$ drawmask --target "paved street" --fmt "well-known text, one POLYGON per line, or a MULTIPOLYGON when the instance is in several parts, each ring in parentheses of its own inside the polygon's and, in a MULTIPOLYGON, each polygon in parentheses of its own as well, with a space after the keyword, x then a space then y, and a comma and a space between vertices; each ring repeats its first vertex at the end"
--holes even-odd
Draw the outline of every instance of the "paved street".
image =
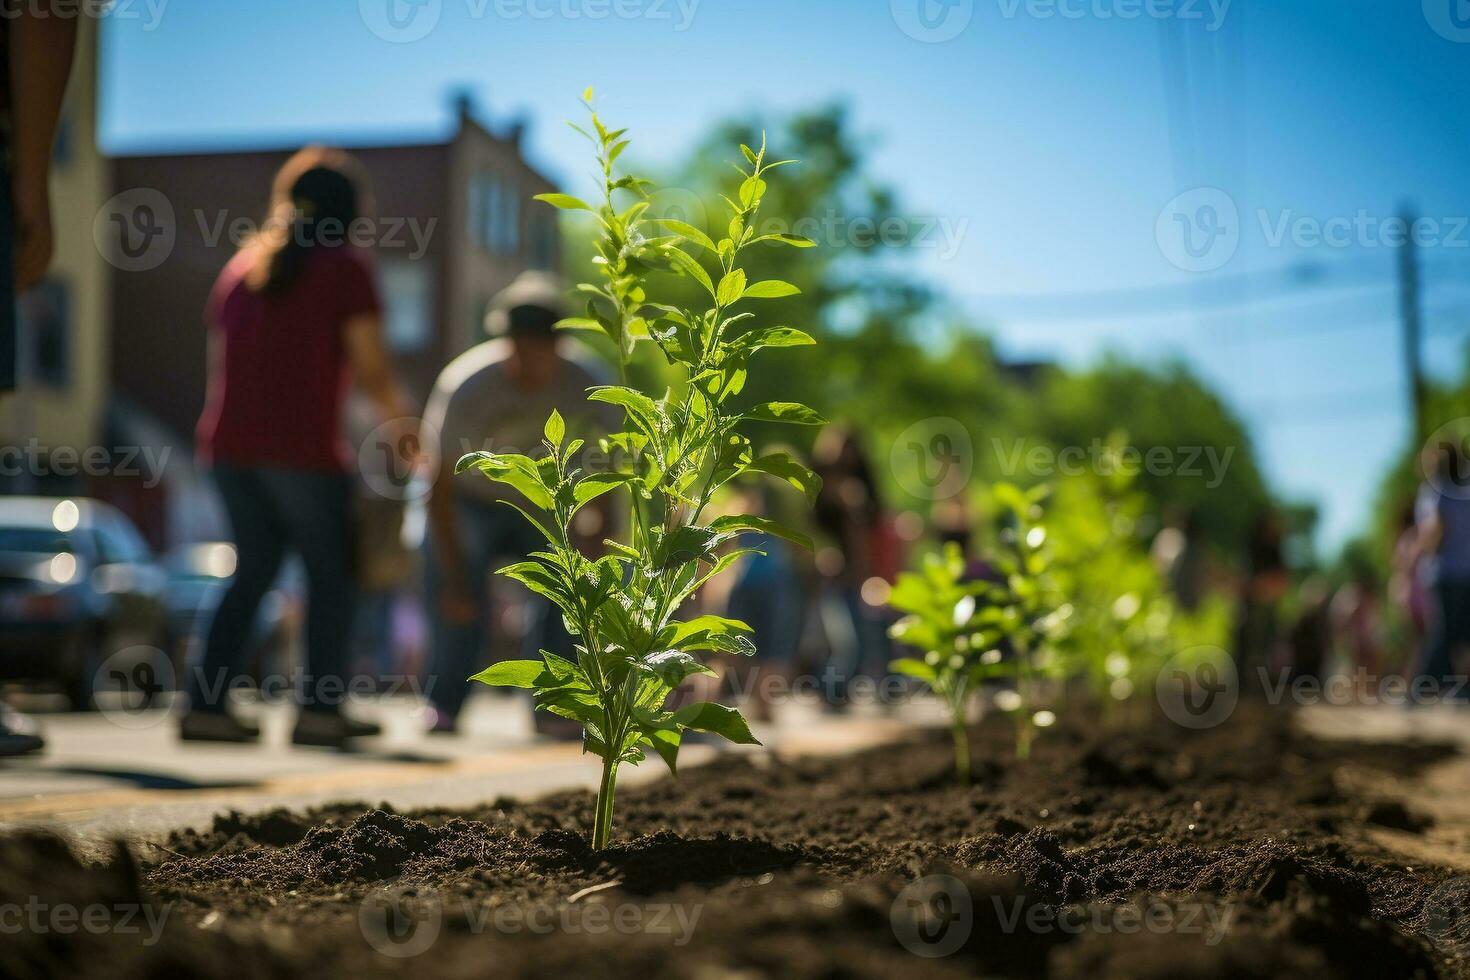
MULTIPOLYGON (((158 839, 174 828, 206 824, 217 813, 314 806, 341 799, 391 803, 394 807, 466 806, 502 795, 533 795, 574 787, 594 788, 600 771, 597 759, 582 754, 579 743, 555 742, 536 737, 525 701, 497 695, 480 695, 468 708, 462 736, 425 735, 418 702, 405 698, 363 703, 359 713, 383 724, 384 734, 353 754, 290 746, 291 712, 280 705, 260 711, 262 746, 179 744, 166 709, 40 715, 49 744, 44 755, 0 762, 0 828, 39 825, 64 828, 86 844, 118 836, 158 839)), ((752 726, 767 749, 797 754, 850 751, 891 738, 928 714, 923 705, 908 706, 901 719, 864 713, 834 718, 807 704, 788 705, 775 722, 752 726)), ((681 767, 708 760, 721 751, 762 751, 690 742, 681 754, 681 767)), ((624 771, 629 781, 656 778, 666 771, 660 762, 624 771)))

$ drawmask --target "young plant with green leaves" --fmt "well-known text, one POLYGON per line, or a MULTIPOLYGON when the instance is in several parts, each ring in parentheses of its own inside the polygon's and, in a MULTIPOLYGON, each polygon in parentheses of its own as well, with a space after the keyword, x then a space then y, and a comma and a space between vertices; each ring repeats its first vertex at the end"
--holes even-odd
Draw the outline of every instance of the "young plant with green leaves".
POLYGON ((901 573, 890 595, 888 604, 905 615, 890 628, 892 638, 923 652, 921 657, 898 658, 889 665, 891 670, 923 681, 943 702, 949 716, 954 741, 956 774, 961 784, 970 782, 971 766, 966 725, 969 699, 984 680, 1006 671, 999 645, 1003 608, 989 604, 990 598, 1004 591, 987 581, 967 580, 965 558, 958 545, 951 543, 941 552, 925 555, 920 571, 901 573))
POLYGON ((1047 642, 1065 617, 1052 573, 1046 526, 1041 523, 1041 503, 1049 489, 1043 486, 1025 492, 1007 483, 992 487, 992 498, 1003 519, 998 543, 982 554, 994 577, 981 579, 967 577, 965 558, 957 545, 949 544, 941 553, 926 555, 920 572, 901 574, 890 596, 889 604, 904 615, 890 630, 891 637, 922 652, 922 656, 896 659, 889 669, 923 681, 945 703, 955 744, 957 774, 962 784, 969 781, 971 770, 966 722, 969 699, 989 679, 1009 679, 1015 687, 1001 703, 1016 717, 1018 756, 1028 754, 1037 719, 1030 710, 1035 683, 1057 663, 1047 642))
POLYGON ((807 537, 766 518, 728 515, 707 520, 706 512, 719 488, 747 474, 769 474, 815 498, 820 481, 789 453, 759 455, 739 427, 748 421, 821 425, 825 420, 808 406, 784 401, 736 407, 749 373, 762 351, 814 343, 808 334, 787 326, 755 326, 755 303, 794 294, 796 288, 780 281, 748 282, 741 254, 757 246, 811 247, 808 239, 755 232, 769 173, 793 161, 767 161, 765 148, 742 147, 741 183, 726 198, 729 222, 717 239, 690 224, 648 215, 650 182, 616 170, 628 142, 624 130, 608 130, 592 108, 590 88, 584 95, 592 130, 575 127, 595 146, 603 197, 594 205, 562 193, 539 196, 561 210, 590 213, 597 223, 600 281, 576 286, 586 312, 559 325, 604 334, 616 344, 624 384, 592 388, 589 398, 623 408, 626 427, 598 441, 612 467, 591 473, 577 465, 583 442, 568 440, 562 415, 554 413, 545 425, 544 456, 476 453, 460 459, 457 471, 475 470, 520 492, 525 504, 513 504, 547 541, 545 548, 500 571, 555 603, 576 643, 574 660, 543 651, 540 660, 499 662, 472 678, 489 685, 530 689, 538 708, 582 723, 585 748, 604 762, 592 829, 592 847, 602 850, 610 839, 618 767, 640 763, 650 748, 675 772, 680 740, 688 730, 718 734, 736 743, 756 744, 740 712, 715 703, 671 704, 671 696, 690 675, 711 672, 700 656, 715 653, 749 655, 755 651, 748 624, 711 614, 680 620, 681 609, 704 585, 752 550, 738 547, 742 534, 771 534, 810 548, 807 537), (579 509, 613 491, 628 497, 627 540, 607 540, 602 557, 589 557, 575 546, 572 526, 579 509), (683 384, 656 397, 626 385, 628 364, 641 340, 651 342, 686 375, 683 384), (694 279, 709 297, 701 309, 685 309, 653 301, 661 273, 694 279))

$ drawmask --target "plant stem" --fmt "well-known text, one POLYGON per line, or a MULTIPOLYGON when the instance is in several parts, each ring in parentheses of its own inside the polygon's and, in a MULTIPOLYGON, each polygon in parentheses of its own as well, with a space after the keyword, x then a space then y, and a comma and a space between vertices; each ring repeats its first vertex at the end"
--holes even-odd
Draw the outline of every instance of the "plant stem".
POLYGON ((971 779, 971 767, 968 738, 963 707, 952 713, 952 733, 954 738, 956 771, 958 779, 961 785, 969 786, 971 779))
POLYGON ((605 759, 596 804, 592 841, 592 849, 598 851, 606 848, 609 841, 613 815, 614 797, 618 764, 615 759, 605 759))

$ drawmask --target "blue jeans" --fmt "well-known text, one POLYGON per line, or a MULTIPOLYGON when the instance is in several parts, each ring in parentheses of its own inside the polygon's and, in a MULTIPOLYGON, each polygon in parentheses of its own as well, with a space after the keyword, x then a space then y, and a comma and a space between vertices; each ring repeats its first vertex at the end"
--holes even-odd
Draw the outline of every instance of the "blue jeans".
MULTIPOLYGON (((493 662, 511 658, 502 653, 485 649, 492 627, 488 587, 493 571, 547 545, 544 540, 519 513, 508 506, 461 498, 454 501, 465 562, 466 583, 476 608, 473 621, 467 624, 447 623, 438 612, 444 586, 431 535, 426 536, 424 569, 427 610, 431 625, 429 664, 425 690, 437 709, 452 718, 457 717, 471 689, 468 678, 493 662)), ((528 627, 520 657, 537 660, 541 648, 574 659, 573 641, 558 611, 549 602, 534 594, 529 596, 528 627)))
POLYGON ((1455 680, 1454 655, 1470 644, 1470 580, 1440 580, 1433 585, 1433 615, 1417 671, 1418 676, 1432 678, 1442 685, 1440 695, 1462 701, 1465 696, 1463 689, 1455 680))
POLYGON ((0 168, 0 395, 16 389, 18 368, 17 299, 14 280, 14 235, 12 201, 12 177, 4 168, 0 168))
POLYGON ((347 474, 221 465, 214 468, 213 477, 232 527, 237 553, 236 572, 212 619, 201 663, 189 672, 187 687, 192 711, 221 712, 228 684, 241 672, 246 648, 260 604, 274 582, 287 551, 300 553, 307 573, 306 672, 316 694, 302 698, 304 710, 333 713, 340 708, 352 628, 356 592, 351 482, 347 474))

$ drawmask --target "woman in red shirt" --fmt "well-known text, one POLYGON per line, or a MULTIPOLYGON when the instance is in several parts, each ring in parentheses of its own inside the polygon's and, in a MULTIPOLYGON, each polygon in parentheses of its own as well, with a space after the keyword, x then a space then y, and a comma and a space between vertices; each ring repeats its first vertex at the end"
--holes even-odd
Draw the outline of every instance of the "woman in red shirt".
POLYGON ((181 719, 181 737, 194 740, 248 741, 259 733, 226 712, 224 700, 239 669, 256 613, 288 550, 300 553, 308 576, 307 672, 299 691, 302 703, 293 739, 297 744, 340 745, 348 737, 376 734, 376 726, 355 722, 340 712, 355 598, 350 454, 340 438, 339 421, 349 379, 354 380, 388 419, 414 426, 382 342, 381 303, 368 257, 346 243, 365 197, 359 164, 341 151, 309 147, 291 158, 276 177, 266 226, 227 264, 212 290, 206 315, 211 330, 209 391, 197 433, 199 457, 209 465, 233 529, 238 558, 236 573, 211 622, 202 662, 188 673, 189 709, 181 719))

